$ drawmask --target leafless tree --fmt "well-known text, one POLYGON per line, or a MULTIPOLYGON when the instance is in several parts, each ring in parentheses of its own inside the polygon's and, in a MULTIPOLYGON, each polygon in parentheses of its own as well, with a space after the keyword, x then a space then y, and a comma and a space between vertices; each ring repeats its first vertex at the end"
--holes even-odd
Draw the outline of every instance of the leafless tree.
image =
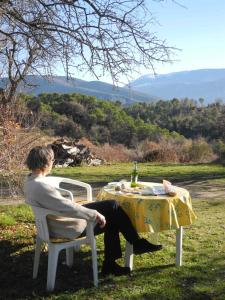
POLYGON ((150 27, 154 20, 145 5, 146 0, 0 0, 0 78, 9 78, 9 88, 2 90, 2 101, 6 103, 13 97, 19 83, 26 80, 26 74, 35 74, 50 75, 54 74, 55 66, 62 65, 68 77, 74 67, 81 71, 86 70, 97 77, 106 73, 110 74, 114 82, 118 81, 121 74, 129 76, 130 72, 140 65, 154 70, 154 65, 157 61, 162 62, 170 62, 170 54, 173 49, 169 47, 152 32, 150 27))
POLYGON ((153 20, 145 5, 146 0, 0 0, 0 183, 9 187, 12 195, 21 181, 21 170, 25 156, 30 148, 40 137, 39 133, 31 130, 33 126, 24 126, 22 119, 30 119, 29 113, 20 101, 17 94, 18 86, 22 82, 26 83, 27 75, 38 74, 50 76, 57 72, 55 68, 63 67, 65 73, 69 78, 72 70, 91 72, 97 79, 99 75, 110 74, 114 82, 118 82, 121 75, 127 76, 140 65, 153 69, 156 62, 166 62, 170 60, 170 54, 173 48, 167 47, 164 41, 159 40, 155 34, 150 31, 153 20))

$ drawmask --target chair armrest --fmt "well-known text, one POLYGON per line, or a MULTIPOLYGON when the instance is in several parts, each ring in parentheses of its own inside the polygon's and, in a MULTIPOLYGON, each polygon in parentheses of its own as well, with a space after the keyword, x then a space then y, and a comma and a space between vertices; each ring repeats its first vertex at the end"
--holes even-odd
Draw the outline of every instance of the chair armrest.
POLYGON ((65 189, 59 188, 55 188, 63 195, 61 196, 65 196, 66 193, 69 197, 67 198, 72 201, 73 201, 73 195, 71 191, 65 189))
MULTIPOLYGON (((66 217, 68 216, 65 212, 61 212, 55 211, 40 207, 32 206, 30 207, 32 208, 35 218, 35 222, 37 230, 37 236, 38 236, 43 240, 47 242, 49 242, 50 241, 48 224, 47 221, 47 216, 49 215, 53 215, 66 217)), ((94 236, 94 227, 96 223, 96 221, 87 221, 86 234, 88 238, 90 241, 93 240, 94 236)))

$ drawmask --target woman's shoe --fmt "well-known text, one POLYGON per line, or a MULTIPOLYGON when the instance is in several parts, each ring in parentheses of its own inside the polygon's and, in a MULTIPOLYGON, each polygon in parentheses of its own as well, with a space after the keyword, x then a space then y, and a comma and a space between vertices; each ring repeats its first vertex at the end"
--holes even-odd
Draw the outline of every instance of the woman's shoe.
POLYGON ((158 251, 162 249, 162 245, 158 245, 152 244, 145 239, 142 238, 142 239, 137 240, 133 245, 133 253, 136 254, 141 254, 145 253, 158 251))
POLYGON ((128 267, 122 267, 119 265, 114 261, 115 262, 103 262, 102 271, 102 275, 108 275, 112 274, 116 276, 129 275, 130 273, 130 268, 128 267))

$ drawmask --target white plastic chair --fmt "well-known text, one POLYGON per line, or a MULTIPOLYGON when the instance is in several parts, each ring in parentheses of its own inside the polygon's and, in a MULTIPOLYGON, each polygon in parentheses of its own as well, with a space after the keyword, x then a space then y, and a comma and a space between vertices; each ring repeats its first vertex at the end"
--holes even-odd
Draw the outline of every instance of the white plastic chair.
MULTIPOLYGON (((64 197, 68 197, 69 200, 73 201, 77 200, 74 197, 72 192, 66 189, 63 189, 61 186, 62 183, 66 183, 73 187, 77 186, 84 187, 82 188, 86 189, 86 199, 84 199, 88 202, 92 202, 93 201, 92 192, 92 188, 89 184, 76 180, 68 178, 52 176, 48 176, 46 177, 45 178, 45 182, 50 185, 56 188, 64 197)), ((77 252, 81 249, 79 248, 81 247, 77 246, 73 249, 77 252)))
MULTIPOLYGON (((48 259, 47 282, 47 291, 51 291, 54 290, 56 274, 58 258, 59 253, 62 249, 66 249, 66 262, 68 266, 73 266, 73 255, 74 249, 79 249, 80 245, 85 244, 90 244, 92 253, 92 258, 93 276, 94 286, 98 287, 98 272, 97 259, 96 242, 94 234, 94 222, 87 222, 86 233, 86 237, 84 237, 70 241, 54 242, 50 239, 48 227, 46 219, 47 215, 59 215, 64 216, 61 213, 43 208, 39 207, 31 206, 35 216, 35 220, 37 232, 35 252, 34 260, 33 273, 33 278, 37 278, 38 271, 41 251, 41 246, 43 242, 47 243, 48 247, 48 259)), ((92 190, 90 185, 82 182, 66 178, 49 176, 50 177, 46 177, 46 182, 60 190, 60 192, 67 193, 70 200, 73 200, 73 195, 70 191, 63 189, 59 188, 61 182, 64 182, 84 187, 87 191, 87 200, 92 202, 92 190)))

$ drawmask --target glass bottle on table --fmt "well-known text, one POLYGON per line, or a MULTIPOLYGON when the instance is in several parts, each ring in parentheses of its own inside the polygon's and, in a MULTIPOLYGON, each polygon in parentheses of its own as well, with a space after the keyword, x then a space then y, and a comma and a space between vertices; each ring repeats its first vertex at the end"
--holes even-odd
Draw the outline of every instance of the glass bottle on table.
POLYGON ((138 176, 137 163, 135 160, 133 170, 131 174, 131 187, 137 187, 138 176))

